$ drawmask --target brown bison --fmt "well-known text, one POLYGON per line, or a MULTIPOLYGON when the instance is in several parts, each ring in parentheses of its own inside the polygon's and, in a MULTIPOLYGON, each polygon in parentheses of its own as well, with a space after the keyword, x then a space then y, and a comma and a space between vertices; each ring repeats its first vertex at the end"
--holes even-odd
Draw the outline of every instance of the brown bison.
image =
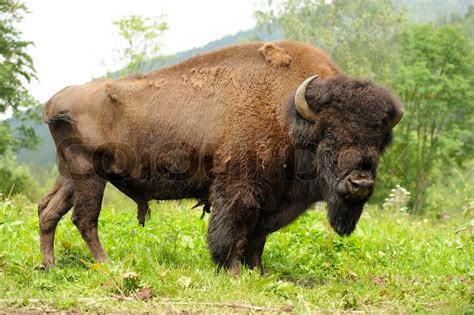
POLYGON ((214 262, 234 273, 238 273, 242 264, 262 270, 261 258, 267 235, 290 223, 317 201, 327 201, 329 223, 339 235, 349 235, 354 229, 364 206, 373 190, 379 156, 391 141, 392 129, 401 119, 404 109, 387 90, 368 81, 350 78, 342 74, 328 56, 320 50, 304 43, 286 42, 253 43, 234 46, 195 57, 177 65, 144 75, 133 76, 118 80, 100 80, 63 89, 51 98, 45 106, 43 117, 49 127, 57 148, 57 157, 60 174, 55 186, 39 203, 40 240, 44 267, 54 264, 54 236, 57 222, 73 206, 72 219, 96 260, 101 262, 107 258, 98 237, 97 225, 105 185, 108 181, 137 203, 139 220, 142 225, 148 212, 148 200, 195 198, 207 209, 212 207, 207 240, 214 262))

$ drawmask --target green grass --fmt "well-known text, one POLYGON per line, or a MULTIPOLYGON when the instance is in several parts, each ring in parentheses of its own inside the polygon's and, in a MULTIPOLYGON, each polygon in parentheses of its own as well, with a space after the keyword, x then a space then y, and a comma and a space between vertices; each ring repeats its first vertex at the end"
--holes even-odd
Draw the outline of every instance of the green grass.
POLYGON ((268 273, 265 277, 245 269, 238 279, 216 272, 206 245, 206 220, 200 220, 201 211, 191 209, 192 201, 154 203, 151 219, 144 228, 138 226, 135 209, 126 204, 122 206, 104 207, 100 219, 100 235, 111 261, 106 264, 94 264, 84 243, 67 215, 58 226, 56 242, 57 267, 47 272, 37 269, 40 260, 36 206, 20 197, 0 202, 0 309, 103 311, 152 311, 256 312, 259 308, 235 308, 241 305, 253 305, 266 308, 267 313, 273 310, 292 310, 297 313, 308 313, 318 310, 350 310, 455 313, 472 313, 473 291, 473 236, 470 230, 457 231, 470 223, 465 219, 434 220, 383 212, 373 207, 367 208, 354 234, 347 238, 340 238, 329 228, 324 212, 311 211, 289 226, 270 236, 264 254, 264 263, 268 273), (135 292, 142 292, 146 287, 153 290, 152 300, 142 301, 135 298, 135 292), (124 278, 127 272, 136 272, 137 279, 124 278))

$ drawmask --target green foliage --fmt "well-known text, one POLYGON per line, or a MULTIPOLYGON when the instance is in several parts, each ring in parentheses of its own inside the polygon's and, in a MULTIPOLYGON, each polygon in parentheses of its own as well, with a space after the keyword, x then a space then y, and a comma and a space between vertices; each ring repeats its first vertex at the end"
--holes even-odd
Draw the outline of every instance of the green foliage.
POLYGON ((8 120, 0 121, 0 195, 7 196, 21 192, 35 193, 37 186, 32 181, 25 167, 16 165, 14 156, 12 152, 17 151, 22 148, 33 148, 38 141, 33 129, 23 123, 39 118, 35 110, 38 104, 29 94, 24 85, 36 77, 32 59, 25 50, 33 43, 20 39, 21 33, 16 29, 17 23, 21 22, 23 15, 27 10, 26 6, 19 1, 11 0, 0 0, 0 114, 14 115, 18 122, 14 129, 8 120))
POLYGON ((120 61, 125 67, 120 73, 121 76, 132 73, 138 73, 143 71, 147 63, 158 54, 161 48, 160 40, 163 35, 168 29, 168 25, 164 20, 164 16, 153 18, 147 18, 136 15, 131 15, 115 21, 112 23, 118 27, 119 33, 122 38, 126 43, 126 47, 116 51, 120 61))
POLYGON ((0 155, 4 154, 11 147, 15 140, 12 135, 9 124, 6 122, 0 122, 0 155))
MULTIPOLYGON (((0 114, 5 112, 13 115, 22 120, 28 120, 39 116, 35 114, 34 107, 39 105, 30 95, 24 86, 25 82, 29 82, 35 78, 35 72, 32 59, 26 52, 27 48, 33 43, 20 39, 21 33, 16 27, 17 23, 21 22, 23 15, 27 10, 26 6, 19 1, 13 0, 2 0, 0 3, 0 114)), ((15 130, 15 138, 11 137, 11 132, 6 122, 2 122, 0 126, 0 155, 7 147, 17 150, 22 147, 33 147, 37 142, 33 129, 23 125, 15 130)))
POLYGON ((26 52, 27 47, 33 43, 27 41, 19 40, 21 34, 14 25, 22 20, 22 14, 26 11, 26 7, 17 1, 8 1, 2 0, 0 4, 1 19, 0 20, 0 31, 2 35, 0 38, 0 95, 0 111, 3 112, 10 106, 17 110, 22 104, 25 92, 21 80, 24 79, 29 83, 34 76, 33 62, 30 56, 26 52))
POLYGON ((199 219, 200 211, 190 210, 194 201, 160 202, 152 205, 152 217, 142 229, 135 219, 135 208, 121 207, 121 211, 108 207, 102 211, 99 227, 104 245, 110 256, 110 264, 95 264, 77 230, 67 218, 62 220, 57 230, 56 245, 58 261, 55 269, 47 272, 36 269, 40 260, 36 206, 18 196, 0 203, 0 309, 9 308, 28 310, 112 311, 195 312, 235 312, 240 310, 225 305, 256 305, 267 308, 292 310, 296 313, 311 313, 317 310, 353 310, 413 313, 425 312, 450 313, 461 313, 470 309, 470 290, 474 276, 471 259, 474 253, 472 233, 458 231, 468 223, 463 219, 433 220, 399 215, 369 207, 362 217, 354 236, 342 239, 330 229, 324 212, 311 211, 286 228, 270 236, 263 257, 268 274, 263 276, 245 269, 239 278, 233 278, 224 273, 216 273, 206 243, 206 221, 199 219), (145 302, 138 298, 147 288, 153 292, 153 298, 145 302))
POLYGON ((399 51, 396 41, 399 34, 405 29, 407 20, 406 15, 397 1, 387 0, 351 0, 335 1, 331 3, 321 0, 286 0, 276 1, 268 0, 266 8, 255 13, 259 25, 282 29, 285 38, 311 43, 326 50, 334 59, 344 72, 354 75, 370 78, 385 82, 390 80, 398 67, 399 51))
MULTIPOLYGON (((38 186, 35 181, 34 182, 29 173, 29 169, 23 165, 17 165, 14 156, 11 151, 3 152, 0 156, 0 196, 7 196, 14 195, 19 193, 23 193, 29 197, 36 196, 38 186)), ((1 200, 4 197, 0 197, 1 200)))
POLYGON ((414 194, 413 212, 422 213, 426 190, 432 182, 432 174, 436 167, 440 167, 448 177, 449 170, 462 164, 466 157, 472 156, 474 145, 474 135, 471 130, 474 123, 474 46, 472 42, 459 26, 447 25, 436 28, 429 25, 415 25, 402 35, 400 42, 403 52, 402 59, 403 63, 393 84, 396 91, 403 101, 406 111, 404 118, 396 130, 397 142, 388 154, 388 158, 384 160, 384 168, 391 171, 381 174, 382 181, 393 186, 399 182, 414 194))

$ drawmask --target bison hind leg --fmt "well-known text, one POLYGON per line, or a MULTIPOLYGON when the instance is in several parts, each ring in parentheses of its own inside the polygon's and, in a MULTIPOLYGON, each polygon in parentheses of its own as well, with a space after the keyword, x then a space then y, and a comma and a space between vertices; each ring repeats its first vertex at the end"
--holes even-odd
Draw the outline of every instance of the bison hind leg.
POLYGON ((42 267, 45 268, 49 268, 55 264, 54 245, 55 230, 59 221, 72 207, 73 193, 72 182, 62 177, 58 177, 54 188, 42 198, 38 205, 38 210, 40 233, 40 247, 43 258, 42 267))
POLYGON ((72 215, 72 221, 79 231, 83 239, 87 245, 96 262, 106 261, 107 257, 99 239, 98 234, 98 219, 100 214, 104 190, 106 183, 103 179, 96 177, 91 177, 90 179, 75 181, 74 186, 74 209, 72 215))

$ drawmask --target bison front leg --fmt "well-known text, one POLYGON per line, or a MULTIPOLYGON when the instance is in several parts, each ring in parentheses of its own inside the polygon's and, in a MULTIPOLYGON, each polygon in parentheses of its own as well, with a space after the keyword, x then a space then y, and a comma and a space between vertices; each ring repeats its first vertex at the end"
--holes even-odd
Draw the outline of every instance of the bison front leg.
POLYGON ((247 248, 249 235, 252 235, 256 223, 258 218, 259 209, 258 196, 255 195, 256 191, 252 186, 241 184, 233 184, 231 185, 217 185, 211 188, 211 201, 213 209, 209 223, 207 240, 213 260, 217 263, 218 268, 223 268, 228 270, 231 275, 238 275, 240 272, 240 266, 247 248))
POLYGON ((255 234, 248 242, 248 245, 246 249, 242 259, 242 263, 247 266, 251 269, 257 268, 263 276, 264 272, 264 269, 262 261, 262 256, 264 248, 266 241, 266 235, 255 234))
POLYGON ((107 258, 99 239, 98 234, 98 220, 101 209, 102 200, 106 182, 103 179, 96 178, 85 180, 79 180, 75 182, 74 189, 74 208, 72 216, 72 221, 78 229, 82 237, 93 255, 95 261, 101 262, 106 260, 107 258))

